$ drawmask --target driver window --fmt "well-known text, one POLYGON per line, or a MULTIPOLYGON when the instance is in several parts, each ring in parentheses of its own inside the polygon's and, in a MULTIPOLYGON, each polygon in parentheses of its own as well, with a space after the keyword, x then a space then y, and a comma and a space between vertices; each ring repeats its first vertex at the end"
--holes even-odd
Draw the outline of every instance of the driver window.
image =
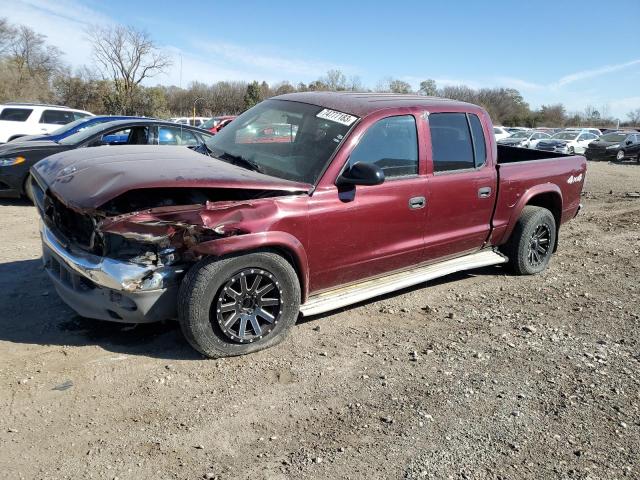
POLYGON ((367 130, 351 154, 349 161, 349 167, 358 162, 362 162, 376 165, 382 169, 386 178, 404 177, 418 174, 418 151, 417 134, 415 118, 411 115, 404 115, 385 118, 377 122, 367 130))

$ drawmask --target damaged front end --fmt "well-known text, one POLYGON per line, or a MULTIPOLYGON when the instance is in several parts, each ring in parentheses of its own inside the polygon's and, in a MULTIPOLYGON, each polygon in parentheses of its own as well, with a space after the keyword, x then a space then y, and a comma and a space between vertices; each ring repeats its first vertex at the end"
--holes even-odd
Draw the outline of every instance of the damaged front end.
POLYGON ((41 230, 45 268, 52 279, 60 296, 75 310, 83 316, 106 320, 141 323, 175 317, 178 286, 189 267, 201 258, 197 246, 222 238, 250 232, 261 220, 275 213, 274 201, 263 200, 299 192, 259 190, 184 188, 139 189, 127 192, 97 208, 82 210, 68 206, 33 179, 32 188, 42 219, 41 230))

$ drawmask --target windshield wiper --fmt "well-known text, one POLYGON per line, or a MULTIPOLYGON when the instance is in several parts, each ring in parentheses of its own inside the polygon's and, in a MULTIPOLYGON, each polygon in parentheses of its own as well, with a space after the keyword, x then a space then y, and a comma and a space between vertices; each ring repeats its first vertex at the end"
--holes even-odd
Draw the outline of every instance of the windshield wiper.
POLYGON ((234 164, 260 173, 264 173, 264 172, 261 166, 255 162, 240 155, 235 155, 225 152, 219 155, 214 156, 222 160, 228 161, 234 164))

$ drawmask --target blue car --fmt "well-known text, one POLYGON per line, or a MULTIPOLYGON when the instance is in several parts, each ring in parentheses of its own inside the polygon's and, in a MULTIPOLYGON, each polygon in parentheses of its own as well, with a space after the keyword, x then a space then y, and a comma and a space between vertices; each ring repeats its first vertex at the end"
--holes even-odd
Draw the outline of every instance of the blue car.
POLYGON ((89 127, 102 123, 120 120, 130 120, 149 119, 145 117, 123 116, 93 116, 76 120, 67 124, 56 130, 50 134, 25 136, 19 137, 9 142, 10 143, 20 143, 34 141, 47 140, 56 142, 89 127))

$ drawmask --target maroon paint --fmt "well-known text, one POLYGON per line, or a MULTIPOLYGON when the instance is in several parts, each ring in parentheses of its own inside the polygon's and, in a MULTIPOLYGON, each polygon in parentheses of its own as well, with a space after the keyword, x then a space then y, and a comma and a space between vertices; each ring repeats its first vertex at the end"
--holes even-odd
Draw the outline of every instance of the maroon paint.
POLYGON ((429 262, 506 242, 523 207, 538 194, 553 194, 560 209, 562 223, 572 218, 578 209, 582 182, 568 183, 569 177, 587 173, 585 158, 578 156, 497 165, 497 150, 490 118, 480 107, 452 101, 410 96, 370 98, 359 94, 332 94, 327 92, 283 95, 280 99, 307 102, 362 117, 338 151, 314 190, 311 185, 278 179, 253 172, 179 148, 119 147, 115 156, 109 147, 94 148, 85 161, 82 149, 57 155, 38 164, 34 169, 58 197, 76 208, 92 210, 128 190, 168 186, 258 189, 299 193, 295 195, 244 201, 209 203, 205 206, 169 207, 126 215, 108 221, 103 227, 109 231, 122 232, 159 219, 195 225, 212 230, 223 237, 196 245, 192 250, 197 254, 217 256, 268 247, 288 251, 300 273, 304 301, 308 295, 331 287, 421 263, 429 262), (411 178, 391 179, 378 186, 358 186, 351 190, 340 190, 335 184, 353 149, 367 129, 382 117, 408 114, 416 117, 419 142, 419 174, 411 178), (469 171, 434 174, 431 159, 431 143, 426 112, 466 112, 478 114, 482 122, 487 148, 487 160, 484 166, 469 171), (426 196, 426 208, 409 209, 409 198, 426 196), (478 198, 479 187, 491 187, 490 198, 478 198), (60 170, 74 166, 77 171, 60 177, 60 170))

